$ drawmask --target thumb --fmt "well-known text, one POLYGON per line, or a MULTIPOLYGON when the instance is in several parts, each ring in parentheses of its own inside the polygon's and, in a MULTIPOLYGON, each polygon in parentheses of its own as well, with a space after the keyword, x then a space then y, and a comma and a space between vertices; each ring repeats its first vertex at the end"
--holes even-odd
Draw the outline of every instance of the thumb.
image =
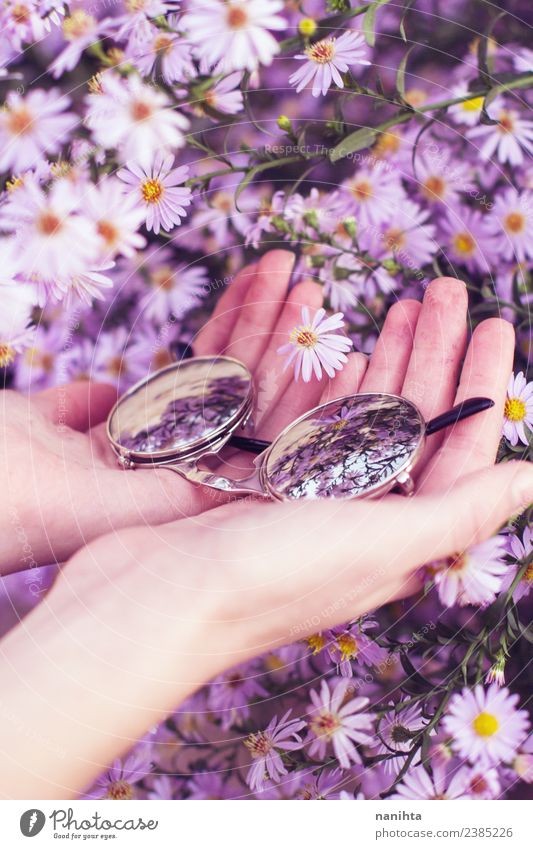
POLYGON ((514 514, 521 512, 533 501, 533 464, 522 461, 509 461, 477 472, 462 478, 453 488, 439 495, 419 496, 410 503, 417 508, 412 513, 418 527, 412 528, 413 544, 420 562, 447 556, 464 550, 490 537, 514 514))
POLYGON ((86 381, 78 381, 71 383, 57 386, 32 395, 31 404, 38 408, 43 414, 55 424, 71 428, 78 431, 84 431, 104 421, 117 399, 117 389, 109 384, 86 381))

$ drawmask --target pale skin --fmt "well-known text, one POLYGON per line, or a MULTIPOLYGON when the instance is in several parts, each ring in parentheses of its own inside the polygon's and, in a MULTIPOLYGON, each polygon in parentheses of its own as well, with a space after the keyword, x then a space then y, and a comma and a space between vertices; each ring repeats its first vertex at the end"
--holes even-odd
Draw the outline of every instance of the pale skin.
MULTIPOLYGON (((424 562, 454 554, 490 536, 511 516, 533 500, 533 469, 520 462, 494 465, 514 347, 513 326, 494 318, 481 323, 467 346, 467 299, 464 284, 444 277, 430 284, 422 303, 405 299, 391 308, 372 358, 354 352, 344 370, 330 381, 294 385, 290 373, 282 374, 276 350, 299 319, 301 305, 321 306, 321 288, 307 280, 286 294, 293 257, 287 251, 273 251, 242 272, 221 298, 214 315, 194 342, 196 355, 226 353, 243 360, 253 371, 257 386, 271 386, 258 427, 258 438, 271 438, 296 417, 323 400, 361 391, 392 391, 415 401, 427 420, 466 397, 485 395, 496 401, 493 408, 430 439, 417 476, 417 494, 410 500, 394 494, 374 501, 274 503, 243 501, 222 504, 168 470, 125 472, 118 469, 106 443, 103 422, 115 398, 112 389, 91 384, 70 386, 62 397, 51 391, 29 399, 4 392, 5 455, 0 483, 28 536, 36 562, 67 561, 45 600, 0 642, 0 751, 4 766, 0 779, 2 798, 74 798, 118 755, 211 677, 257 654, 370 611, 389 600, 408 596, 418 588, 417 569, 424 562), (63 429, 54 425, 60 409, 63 429)), ((1 565, 4 572, 22 565, 12 519, 3 517, 1 565)), ((233 456, 232 471, 247 464, 233 456)))

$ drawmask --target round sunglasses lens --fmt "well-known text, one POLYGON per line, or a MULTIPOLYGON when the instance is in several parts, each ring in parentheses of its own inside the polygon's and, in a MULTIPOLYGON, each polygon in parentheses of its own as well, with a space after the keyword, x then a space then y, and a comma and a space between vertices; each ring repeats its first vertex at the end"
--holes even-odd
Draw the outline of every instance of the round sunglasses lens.
POLYGON ((342 398, 324 405, 304 416, 284 431, 273 444, 266 458, 263 474, 265 485, 273 496, 279 499, 318 499, 325 498, 348 499, 383 491, 393 486, 396 476, 408 467, 422 443, 424 436, 424 424, 416 407, 406 400, 395 396, 380 394, 366 394, 342 398))
POLYGON ((136 455, 148 455, 147 459, 203 445, 219 437, 249 406, 252 392, 252 378, 247 368, 236 360, 221 358, 194 358, 169 367, 146 380, 121 399, 109 421, 109 433, 114 443, 121 449, 136 455))

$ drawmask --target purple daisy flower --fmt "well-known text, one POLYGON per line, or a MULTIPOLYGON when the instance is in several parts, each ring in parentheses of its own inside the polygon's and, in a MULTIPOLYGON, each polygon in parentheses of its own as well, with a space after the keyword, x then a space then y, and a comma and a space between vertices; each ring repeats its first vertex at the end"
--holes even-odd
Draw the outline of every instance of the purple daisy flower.
POLYGON ((191 190, 180 185, 188 178, 189 170, 187 166, 183 166, 173 169, 174 157, 156 154, 153 165, 146 169, 135 163, 130 163, 116 174, 120 179, 131 187, 129 191, 137 197, 139 205, 146 209, 146 228, 158 234, 162 227, 166 232, 174 228, 186 215, 185 207, 191 204, 191 190))
POLYGON ((529 439, 524 426, 533 431, 533 381, 527 382, 522 371, 515 375, 511 375, 508 386, 504 412, 503 434, 512 446, 516 446, 520 440, 525 446, 529 445, 529 439))
POLYGON ((293 58, 306 61, 289 79, 290 83, 295 86, 297 92, 302 91, 309 83, 313 82, 312 93, 314 97, 326 95, 332 83, 342 89, 344 84, 341 74, 349 70, 350 65, 370 65, 370 61, 365 58, 366 51, 364 38, 360 33, 352 32, 345 32, 338 38, 328 37, 312 44, 302 54, 298 54, 293 58))
POLYGON ((332 744, 334 753, 341 767, 348 770, 351 763, 359 763, 361 759, 355 743, 370 744, 374 738, 366 732, 373 729, 373 719, 371 714, 361 712, 370 703, 367 697, 359 697, 345 701, 350 689, 347 679, 341 679, 331 690, 326 680, 322 681, 320 694, 313 690, 309 691, 312 703, 309 707, 309 752, 311 756, 324 759, 327 745, 332 744))
POLYGON ((485 690, 481 685, 477 685, 473 691, 465 687, 460 694, 455 694, 450 701, 443 722, 443 728, 452 739, 452 748, 462 757, 479 766, 495 765, 501 762, 511 763, 520 745, 524 741, 529 725, 528 716, 526 710, 517 710, 518 695, 510 693, 507 688, 501 688, 494 683, 485 690))
POLYGON ((265 730, 250 734, 243 743, 246 747, 254 761, 247 774, 247 783, 252 791, 262 791, 268 778, 275 782, 279 781, 281 777, 287 774, 287 770, 283 763, 279 750, 286 751, 292 751, 302 748, 303 742, 298 732, 304 728, 306 723, 300 720, 288 719, 292 711, 288 710, 278 723, 276 715, 272 719, 265 730))
POLYGON ((444 769, 440 766, 434 767, 432 776, 421 766, 411 772, 407 773, 402 782, 396 788, 397 792, 389 798, 393 800, 439 800, 462 799, 470 798, 468 791, 468 776, 462 771, 453 776, 448 782, 444 769))

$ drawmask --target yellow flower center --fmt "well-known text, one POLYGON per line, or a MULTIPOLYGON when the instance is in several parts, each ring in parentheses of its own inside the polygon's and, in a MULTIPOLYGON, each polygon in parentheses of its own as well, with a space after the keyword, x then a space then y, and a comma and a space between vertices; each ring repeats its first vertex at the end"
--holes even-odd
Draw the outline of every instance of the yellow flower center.
POLYGON ((475 112, 481 110, 483 103, 483 97, 477 97, 465 101, 461 104, 461 108, 466 112, 475 112))
POLYGON ((526 220, 524 215, 519 212, 515 211, 508 214, 504 219, 504 225, 506 230, 511 233, 517 234, 523 231, 525 227, 526 220))
POLYGON ((246 11, 239 5, 229 4, 226 19, 228 24, 231 29, 240 29, 246 26, 248 22, 248 16, 246 11))
POLYGON ((11 16, 14 22, 18 24, 24 24, 30 20, 31 16, 30 10, 25 5, 21 4, 17 4, 12 7, 11 12, 11 16))
POLYGON ((499 723, 497 719, 493 714, 482 712, 472 721, 472 726, 477 735, 481 737, 489 737, 494 735, 498 731, 499 723))
POLYGON ((152 113, 152 109, 150 105, 142 101, 137 101, 132 104, 131 109, 131 114, 135 122, 141 122, 145 120, 150 117, 152 113))
POLYGON ((63 33, 66 40, 74 40, 85 35, 93 30, 96 23, 95 17, 87 13, 83 9, 79 9, 74 11, 70 17, 65 18, 63 25, 63 33))
POLYGON ((300 34, 305 37, 309 37, 313 36, 317 29, 317 25, 315 21, 311 18, 304 18, 299 21, 298 27, 300 34))
POLYGON ((398 228, 392 228, 385 233, 384 240, 387 247, 395 252, 405 245, 405 233, 398 228))
POLYGON ((526 415, 526 407, 525 402, 518 398, 507 398, 505 403, 504 414, 507 419, 512 422, 516 422, 523 421, 526 415))
POLYGON ((120 780, 113 782, 109 785, 105 798, 112 800, 133 800, 133 789, 131 784, 124 780, 120 780))
POLYGON ((145 0, 126 0, 126 7, 129 12, 134 13, 143 11, 145 7, 145 0))
POLYGON ((311 348, 315 347, 318 341, 318 335, 313 331, 311 327, 301 326, 294 329, 291 333, 290 339, 292 344, 305 348, 311 348))
POLYGON ((0 343, 0 367, 4 368, 10 365, 14 361, 16 352, 13 347, 12 347, 6 343, 0 343))
POLYGON ((472 237, 469 233, 463 231, 455 235, 453 239, 453 244, 457 253, 464 256, 471 256, 475 250, 475 243, 472 237))
POLYGON ((306 639, 309 646, 312 650, 315 655, 319 653, 324 647, 326 643, 325 638, 320 634, 315 634, 306 639))
POLYGON ((306 55, 313 61, 319 64, 327 64, 332 60, 335 54, 335 40, 329 38, 320 41, 313 45, 312 45, 305 50, 306 55))
POLYGON ((23 178, 14 175, 11 179, 6 182, 6 188, 8 192, 12 192, 19 188, 23 186, 24 182, 23 178))
POLYGON ((359 649, 356 639, 350 634, 346 633, 339 636, 336 641, 343 660, 351 660, 357 656, 359 649))
POLYGON ((159 203, 161 197, 163 193, 163 186, 157 179, 150 179, 142 184, 141 190, 144 201, 151 204, 159 203))

